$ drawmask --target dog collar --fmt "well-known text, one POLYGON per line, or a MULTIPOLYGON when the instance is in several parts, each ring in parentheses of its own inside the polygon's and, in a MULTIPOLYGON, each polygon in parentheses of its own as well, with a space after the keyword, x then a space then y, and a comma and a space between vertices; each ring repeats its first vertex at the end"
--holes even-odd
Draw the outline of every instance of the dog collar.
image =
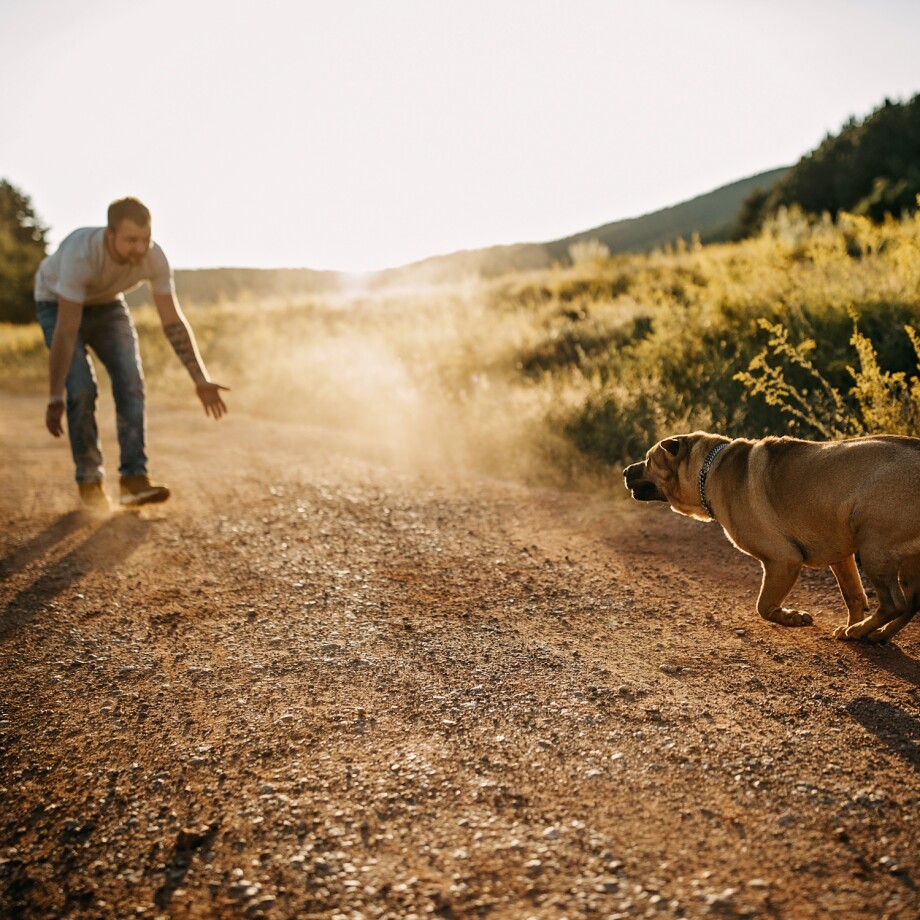
POLYGON ((731 442, 723 442, 718 444, 710 451, 705 460, 701 469, 699 477, 699 496, 701 504, 711 519, 715 520, 715 516, 705 494, 706 481, 712 465, 718 454, 731 442))

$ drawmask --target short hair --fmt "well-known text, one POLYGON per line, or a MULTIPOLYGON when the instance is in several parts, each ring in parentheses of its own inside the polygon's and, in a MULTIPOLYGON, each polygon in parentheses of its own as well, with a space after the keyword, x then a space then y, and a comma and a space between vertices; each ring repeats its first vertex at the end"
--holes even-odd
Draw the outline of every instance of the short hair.
POLYGON ((129 220, 140 226, 148 226, 151 222, 151 215, 148 208, 135 197, 125 197, 111 203, 108 209, 108 228, 114 232, 123 220, 129 220))

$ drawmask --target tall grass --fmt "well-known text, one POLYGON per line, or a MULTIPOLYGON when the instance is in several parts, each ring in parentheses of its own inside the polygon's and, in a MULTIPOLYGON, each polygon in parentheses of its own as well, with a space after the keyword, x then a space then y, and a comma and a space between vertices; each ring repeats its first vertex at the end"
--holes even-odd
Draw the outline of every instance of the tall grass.
MULTIPOLYGON (((243 301, 208 307, 185 304, 213 377, 232 386, 231 408, 307 423, 349 429, 409 456, 440 464, 471 464, 504 474, 568 481, 634 459, 665 434, 704 427, 739 437, 774 433, 828 438, 877 430, 917 434, 920 415, 918 328, 920 321, 920 218, 875 224, 846 214, 835 223, 782 211, 755 240, 703 247, 696 241, 643 256, 615 256, 591 247, 571 267, 508 275, 495 280, 429 288, 356 290, 291 299, 243 301)), ((0 327, 0 387, 43 392, 48 357, 37 328, 0 327)), ((148 383, 161 398, 193 402, 186 373, 172 354, 151 308, 135 311, 148 383)))

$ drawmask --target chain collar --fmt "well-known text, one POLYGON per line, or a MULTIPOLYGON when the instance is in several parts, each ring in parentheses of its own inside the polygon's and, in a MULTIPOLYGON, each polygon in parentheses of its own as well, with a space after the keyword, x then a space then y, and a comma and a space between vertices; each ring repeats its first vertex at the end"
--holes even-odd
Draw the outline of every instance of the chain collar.
POLYGON ((709 453, 706 458, 701 469, 699 477, 699 493, 700 503, 711 519, 715 520, 715 516, 711 507, 706 497, 705 491, 706 481, 710 470, 717 456, 731 442, 721 442, 714 447, 709 453))

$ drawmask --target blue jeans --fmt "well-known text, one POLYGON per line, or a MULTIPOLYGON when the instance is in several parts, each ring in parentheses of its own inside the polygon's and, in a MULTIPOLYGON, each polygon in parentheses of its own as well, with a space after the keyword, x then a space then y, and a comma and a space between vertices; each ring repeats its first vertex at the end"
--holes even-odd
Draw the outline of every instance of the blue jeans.
MULTIPOLYGON (((66 411, 68 432, 78 483, 101 482, 105 477, 102 453, 95 417, 97 383, 89 346, 109 373, 116 410, 117 433, 121 456, 120 476, 147 474, 145 398, 144 382, 136 331, 126 304, 122 300, 84 308, 70 368, 66 380, 66 411)), ((36 304, 36 314, 49 349, 57 320, 58 304, 54 301, 41 301, 36 304)))

